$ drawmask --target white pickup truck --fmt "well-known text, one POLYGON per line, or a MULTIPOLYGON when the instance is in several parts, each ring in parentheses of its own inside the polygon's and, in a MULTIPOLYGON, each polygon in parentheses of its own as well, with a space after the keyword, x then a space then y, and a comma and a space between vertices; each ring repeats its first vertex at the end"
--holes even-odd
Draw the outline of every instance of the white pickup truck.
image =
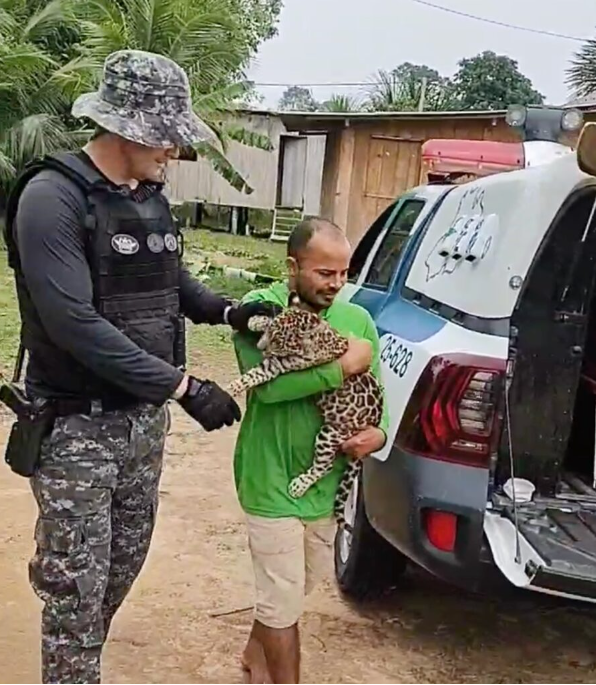
POLYGON ((558 142, 563 131, 581 127, 581 115, 576 111, 513 108, 508 119, 522 130, 520 168, 453 185, 433 184, 415 188, 398 198, 372 225, 353 254, 351 279, 342 296, 365 307, 373 316, 380 334, 382 370, 390 409, 390 431, 386 447, 366 461, 362 477, 347 506, 348 527, 336 539, 336 573, 341 589, 355 596, 392 584, 409 559, 443 578, 470 589, 482 589, 497 580, 532 590, 596 601, 596 410, 596 123, 584 126, 577 152, 558 142))

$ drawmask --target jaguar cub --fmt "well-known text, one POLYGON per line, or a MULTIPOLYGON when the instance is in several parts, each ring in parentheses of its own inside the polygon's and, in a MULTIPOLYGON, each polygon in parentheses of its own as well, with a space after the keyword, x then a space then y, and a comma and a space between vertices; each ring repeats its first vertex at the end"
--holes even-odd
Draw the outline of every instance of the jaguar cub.
MULTIPOLYGON (((284 373, 310 368, 338 359, 347 351, 348 341, 316 314, 299 308, 299 302, 294 294, 290 299, 290 307, 273 319, 266 317, 253 317, 248 324, 250 330, 263 333, 257 345, 263 352, 263 361, 231 384, 228 390, 234 396, 271 380, 284 373)), ((349 377, 339 389, 323 393, 317 401, 323 420, 323 425, 316 437, 313 464, 307 471, 295 477, 290 483, 288 491, 292 498, 302 497, 310 487, 332 470, 336 455, 345 441, 368 426, 379 426, 383 409, 383 393, 381 385, 371 373, 365 372, 349 377)), ((343 527, 345 523, 344 515, 345 505, 354 482, 360 473, 361 460, 350 460, 339 486, 335 502, 335 515, 339 525, 343 527)))

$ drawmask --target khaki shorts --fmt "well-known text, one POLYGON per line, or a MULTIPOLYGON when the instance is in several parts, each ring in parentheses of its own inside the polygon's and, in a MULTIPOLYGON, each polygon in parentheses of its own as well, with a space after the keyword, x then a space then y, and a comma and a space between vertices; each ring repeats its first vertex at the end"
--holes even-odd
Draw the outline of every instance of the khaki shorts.
POLYGON ((336 525, 334 518, 327 518, 311 522, 304 522, 296 518, 269 518, 247 515, 249 544, 255 573, 256 597, 255 618, 265 626, 280 629, 289 627, 297 623, 303 612, 305 598, 312 590, 332 570, 333 547, 336 525))

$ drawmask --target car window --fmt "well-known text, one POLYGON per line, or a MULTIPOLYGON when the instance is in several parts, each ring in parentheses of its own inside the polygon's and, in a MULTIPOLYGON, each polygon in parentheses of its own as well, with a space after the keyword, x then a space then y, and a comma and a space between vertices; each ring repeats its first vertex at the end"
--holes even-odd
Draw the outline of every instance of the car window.
POLYGON ((363 236, 353 253, 350 263, 348 277, 348 281, 355 282, 358 278, 377 239, 381 232, 385 227, 392 213, 394 212, 396 203, 392 203, 377 218, 363 236))
POLYGON ((425 204, 425 200, 413 199, 405 201, 393 220, 373 260, 369 271, 366 277, 365 285, 386 289, 388 287, 400 257, 403 248, 419 215, 425 204))

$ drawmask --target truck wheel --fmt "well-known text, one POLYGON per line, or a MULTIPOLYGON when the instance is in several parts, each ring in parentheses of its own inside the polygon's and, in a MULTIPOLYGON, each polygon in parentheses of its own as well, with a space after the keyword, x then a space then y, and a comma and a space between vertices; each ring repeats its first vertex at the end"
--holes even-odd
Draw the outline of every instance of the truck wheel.
POLYGON ((346 528, 337 532, 335 540, 335 574, 340 590, 348 596, 357 600, 374 597, 382 594, 394 586, 405 570, 407 562, 406 557, 393 547, 372 528, 365 513, 363 493, 360 478, 355 484, 346 504, 345 512, 346 528))

